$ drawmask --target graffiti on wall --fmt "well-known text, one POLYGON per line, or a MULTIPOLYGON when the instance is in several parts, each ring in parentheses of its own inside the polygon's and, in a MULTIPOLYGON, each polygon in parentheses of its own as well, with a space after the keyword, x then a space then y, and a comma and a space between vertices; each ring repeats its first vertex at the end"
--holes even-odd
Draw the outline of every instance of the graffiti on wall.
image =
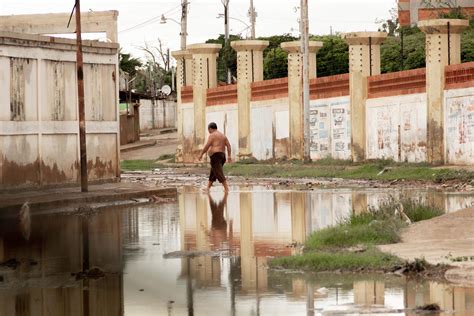
POLYGON ((327 157, 331 157, 337 159, 349 159, 350 155, 350 123, 349 100, 346 98, 335 100, 326 100, 319 102, 312 103, 310 109, 311 159, 319 159, 327 157))
POLYGON ((446 135, 447 163, 462 163, 471 164, 474 160, 474 95, 466 95, 468 96, 463 96, 447 98, 446 107, 446 135))
POLYGON ((366 113, 367 159, 392 159, 396 161, 419 162, 426 160, 426 129, 427 123, 426 118, 427 114, 426 95, 413 95, 390 97, 371 99, 367 100, 366 113))

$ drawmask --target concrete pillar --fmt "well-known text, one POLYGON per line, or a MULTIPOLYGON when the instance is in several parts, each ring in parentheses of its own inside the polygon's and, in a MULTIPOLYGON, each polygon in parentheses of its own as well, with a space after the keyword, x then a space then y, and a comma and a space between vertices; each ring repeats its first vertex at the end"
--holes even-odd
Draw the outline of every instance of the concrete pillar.
POLYGON ((177 162, 183 162, 183 152, 184 144, 183 127, 182 102, 181 95, 182 91, 182 87, 188 85, 192 85, 192 54, 187 51, 175 51, 171 53, 175 59, 177 63, 176 76, 177 86, 176 84, 177 94, 177 122, 178 144, 177 148, 176 157, 177 162))
POLYGON ((350 99, 351 119, 351 148, 352 160, 356 162, 364 160, 366 148, 365 107, 368 93, 367 84, 367 77, 380 74, 380 45, 387 36, 385 32, 356 32, 354 33, 348 33, 344 35, 345 40, 349 45, 350 99))
MULTIPOLYGON (((292 42, 285 42, 281 44, 282 49, 288 52, 288 88, 289 100, 290 152, 290 157, 293 159, 304 159, 304 129, 303 94, 302 85, 303 81, 302 74, 302 64, 301 45, 300 41, 294 41, 292 42)), ((309 42, 310 79, 316 77, 316 52, 323 46, 323 42, 311 41, 309 42)))
POLYGON ((193 56, 193 92, 194 114, 194 125, 195 131, 194 150, 196 151, 203 147, 204 145, 206 134, 206 115, 207 89, 212 88, 217 86, 217 55, 222 46, 219 44, 194 44, 188 46, 187 49, 193 56))
POLYGON ((445 83, 445 66, 451 64, 459 64, 461 57, 461 33, 465 28, 469 26, 469 21, 456 19, 439 19, 435 20, 425 20, 418 23, 419 28, 426 34, 426 80, 427 102, 428 107, 427 112, 427 159, 429 163, 438 164, 443 164, 445 159, 444 138, 444 114, 443 103, 445 83))
POLYGON ((243 40, 241 41, 235 41, 231 42, 232 48, 237 51, 237 70, 238 110, 239 151, 238 158, 249 158, 251 155, 250 132, 251 120, 250 106, 251 96, 251 83, 257 81, 263 81, 263 50, 269 45, 269 41, 251 40, 243 40))

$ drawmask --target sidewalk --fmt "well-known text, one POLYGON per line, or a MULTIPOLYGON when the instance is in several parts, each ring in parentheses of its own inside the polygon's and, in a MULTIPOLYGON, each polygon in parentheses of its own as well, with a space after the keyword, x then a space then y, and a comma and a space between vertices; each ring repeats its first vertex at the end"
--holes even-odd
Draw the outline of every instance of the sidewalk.
POLYGON ((0 213, 3 214, 12 212, 17 213, 21 207, 25 202, 29 202, 30 208, 33 211, 75 207, 95 203, 106 203, 115 204, 126 201, 135 202, 134 199, 147 198, 153 196, 164 198, 176 198, 177 190, 173 188, 157 187, 156 188, 135 183, 121 183, 110 183, 94 185, 89 185, 89 192, 85 193, 80 192, 80 187, 75 187, 59 188, 40 190, 34 190, 0 193, 0 213))
POLYGON ((178 145, 178 140, 177 133, 173 131, 173 132, 161 134, 162 130, 150 130, 144 132, 147 136, 142 136, 140 141, 138 142, 121 146, 121 160, 156 160, 163 155, 171 155, 176 153, 176 149, 178 145))

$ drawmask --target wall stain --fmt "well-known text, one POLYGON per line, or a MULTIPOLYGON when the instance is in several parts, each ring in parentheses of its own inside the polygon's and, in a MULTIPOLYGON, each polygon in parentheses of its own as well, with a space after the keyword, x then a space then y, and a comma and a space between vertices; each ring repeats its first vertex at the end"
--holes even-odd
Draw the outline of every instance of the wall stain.
POLYGON ((2 165, 2 178, 0 179, 0 183, 4 188, 9 187, 32 184, 39 185, 40 181, 40 163, 38 159, 31 163, 25 164, 18 164, 15 162, 9 160, 2 155, 0 165, 2 165))
POLYGON ((444 130, 442 126, 435 120, 431 119, 428 123, 427 136, 427 158, 428 162, 434 165, 438 165, 443 164, 444 160, 443 145, 443 140, 444 130))
POLYGON ((95 162, 92 160, 88 160, 87 167, 88 171, 88 175, 91 175, 92 172, 94 172, 96 177, 94 178, 102 179, 110 177, 115 175, 113 164, 112 160, 107 161, 103 161, 99 158, 101 157, 96 157, 95 162))

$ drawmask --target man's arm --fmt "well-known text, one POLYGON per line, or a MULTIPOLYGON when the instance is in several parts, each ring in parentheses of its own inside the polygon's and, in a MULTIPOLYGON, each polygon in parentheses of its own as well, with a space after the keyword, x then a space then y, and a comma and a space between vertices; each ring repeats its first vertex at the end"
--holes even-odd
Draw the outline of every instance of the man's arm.
POLYGON ((227 157, 228 162, 231 162, 232 161, 231 154, 231 147, 230 143, 227 138, 226 136, 225 144, 227 148, 228 158, 227 157))
POLYGON ((202 150, 199 155, 198 160, 201 160, 203 155, 207 152, 212 144, 212 136, 211 134, 208 138, 208 140, 206 144, 202 150))

